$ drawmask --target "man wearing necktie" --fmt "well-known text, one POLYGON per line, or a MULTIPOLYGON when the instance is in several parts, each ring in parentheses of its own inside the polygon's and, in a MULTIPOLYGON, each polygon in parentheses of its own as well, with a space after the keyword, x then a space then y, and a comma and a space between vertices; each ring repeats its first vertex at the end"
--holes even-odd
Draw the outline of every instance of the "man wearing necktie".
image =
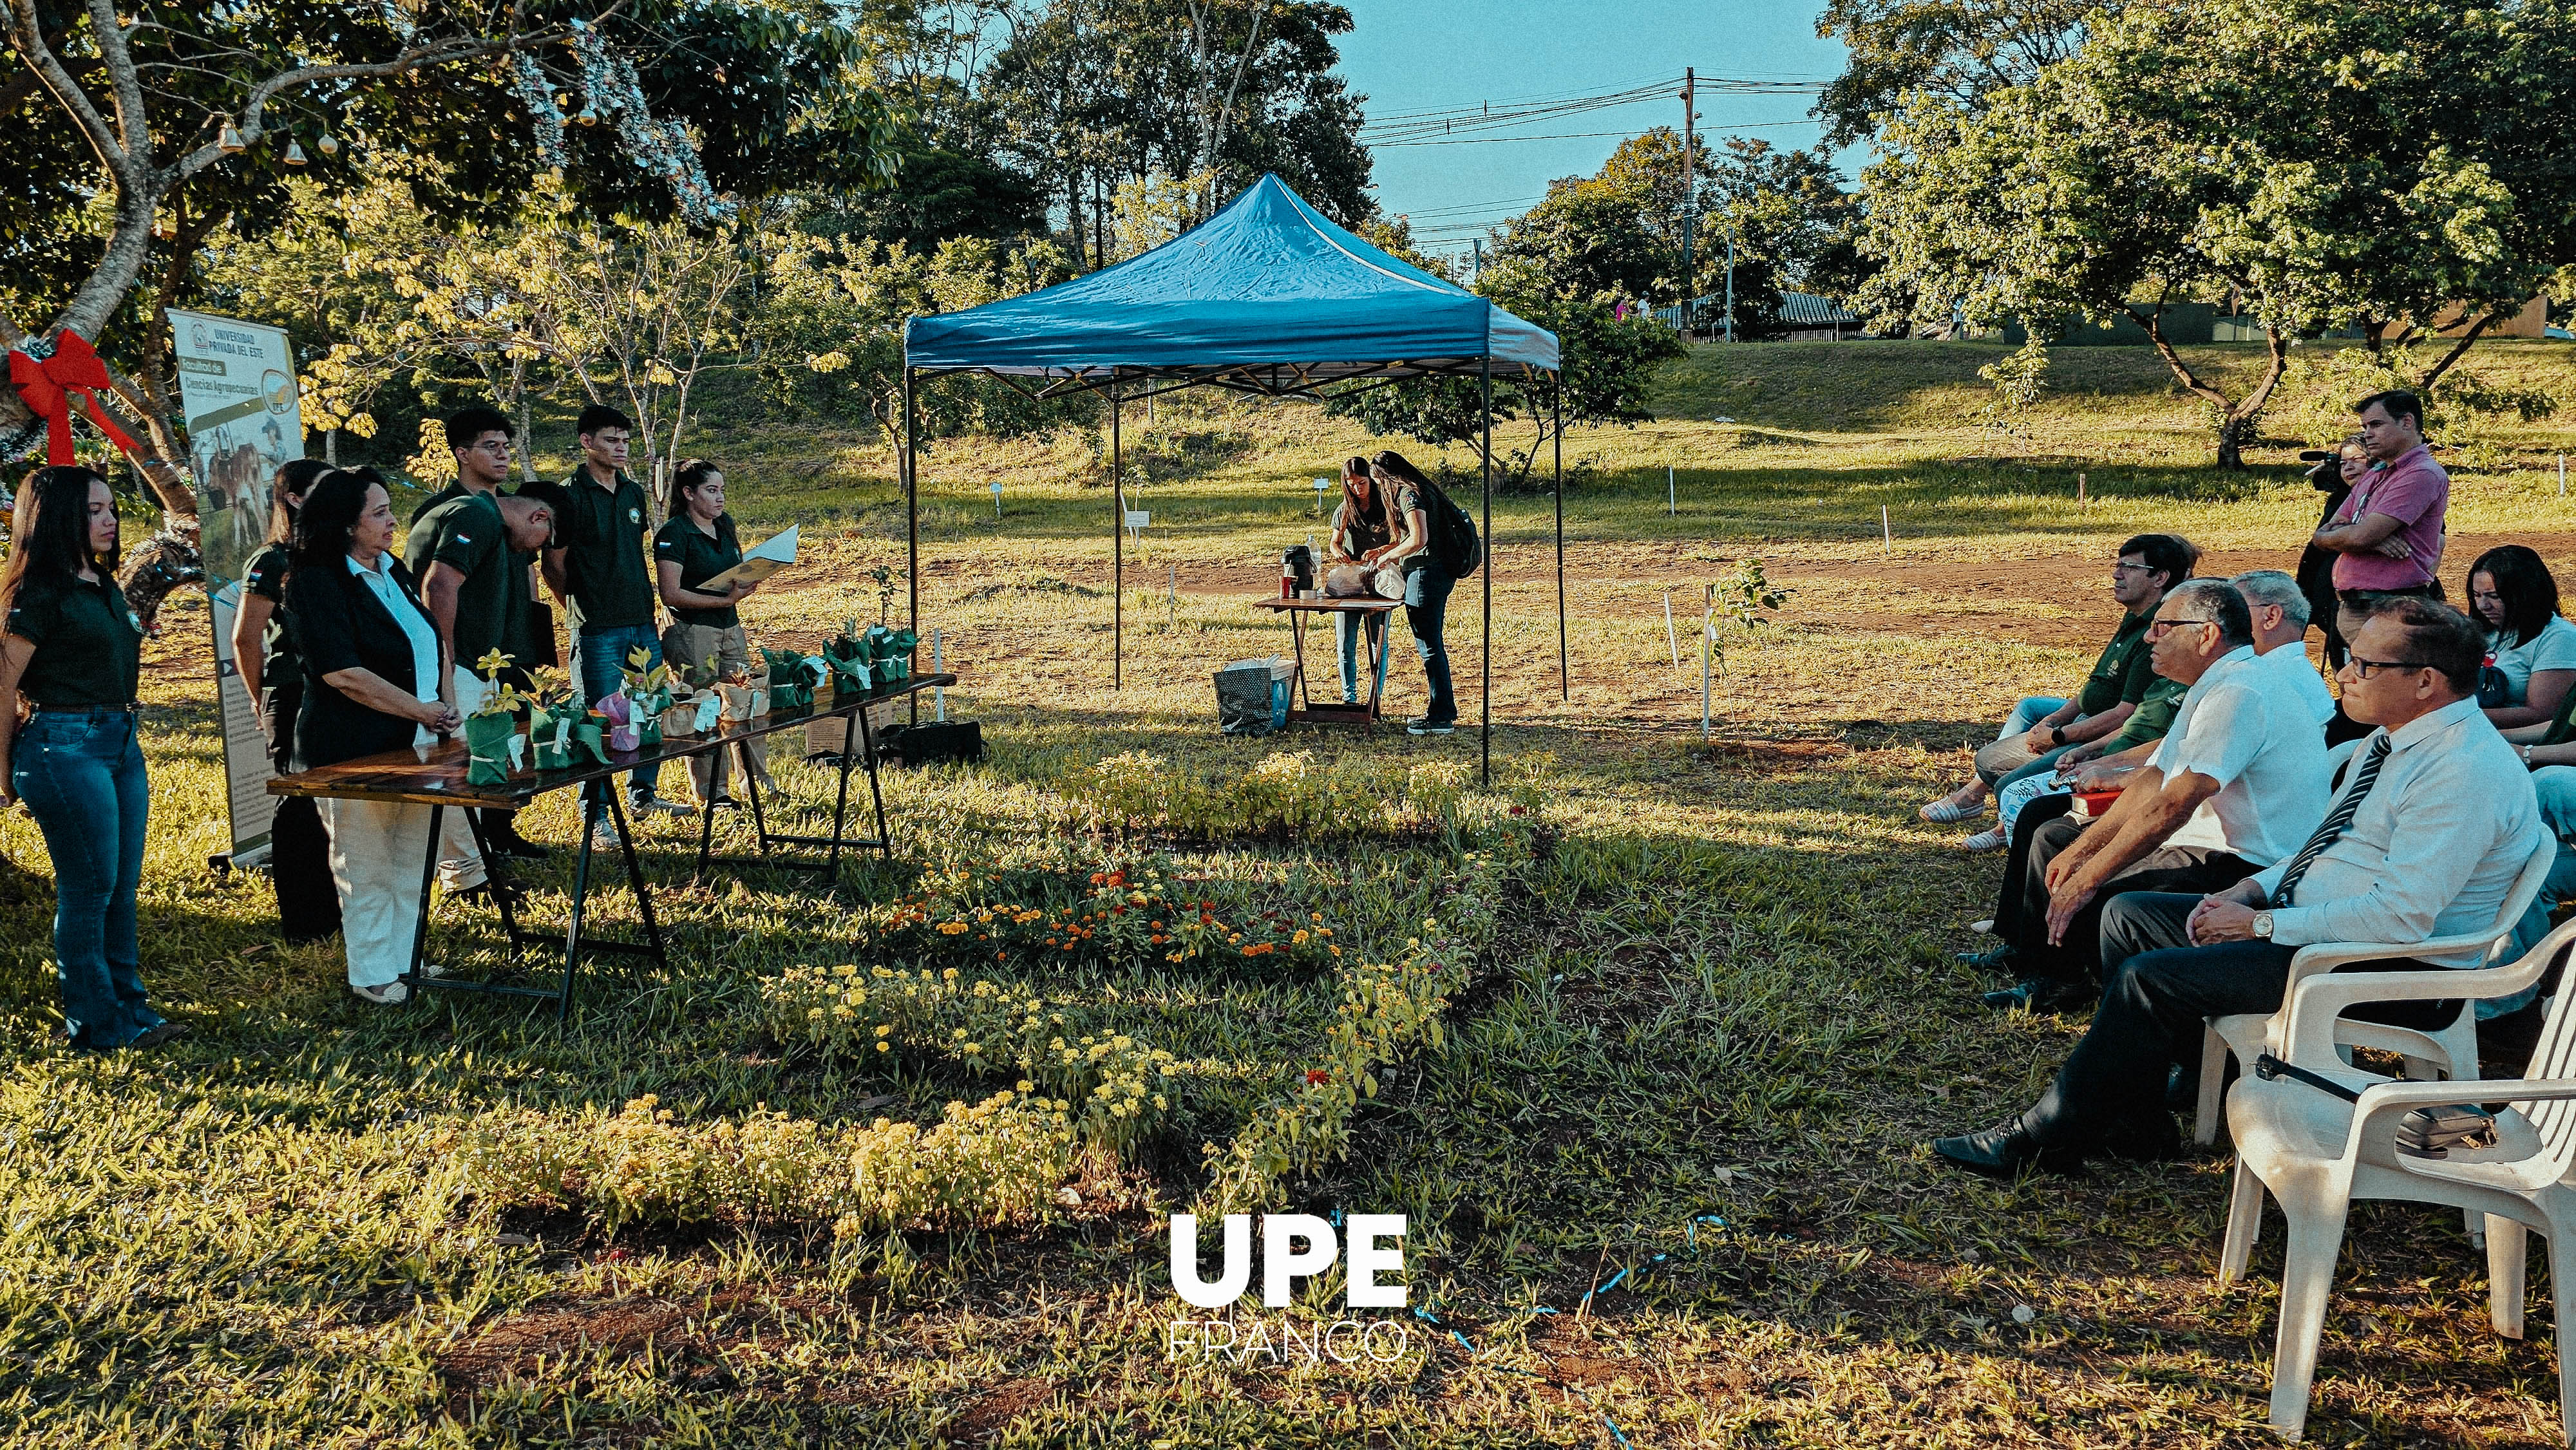
MULTIPOLYGON (((2358 747, 2345 782, 2322 823, 2296 852, 2226 890, 2201 897, 2140 891, 2115 897, 2103 913, 2100 937, 2106 989, 2091 1028, 2037 1105, 1997 1128, 1934 1142, 1936 1158, 1988 1177, 2076 1161, 2093 1152, 2153 1158, 2170 1152, 2178 1138, 2163 1092, 2172 1065, 2195 1069, 2205 1017, 2278 1010, 2297 948, 2325 942, 2417 942, 2490 923, 2544 833, 2527 771, 2478 708, 2475 693, 2484 640, 2466 615, 2434 600, 2392 598, 2359 629, 2340 677, 2346 713, 2376 728, 2358 747)), ((2367 1004, 2352 1014, 2430 1032, 2449 1025, 2462 1002, 2367 1004)), ((2474 967, 2480 953, 2429 961, 2401 958, 2344 967, 2343 971, 2474 967)))

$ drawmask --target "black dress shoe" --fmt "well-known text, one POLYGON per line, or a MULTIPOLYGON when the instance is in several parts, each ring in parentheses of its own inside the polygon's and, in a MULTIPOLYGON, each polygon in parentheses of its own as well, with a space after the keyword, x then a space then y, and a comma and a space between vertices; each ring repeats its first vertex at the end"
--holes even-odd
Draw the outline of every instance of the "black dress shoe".
POLYGON ((2081 1012, 2091 1009, 2092 995, 2086 986, 2045 978, 2023 980, 2011 987, 1981 994, 1980 1002, 1992 1010, 2062 1013, 2081 1012))
POLYGON ((2009 943, 1995 945, 1982 951, 1963 951, 1954 954, 1954 959, 1963 965, 1980 970, 2002 972, 2010 967, 2016 955, 2015 950, 2009 943))
POLYGON ((1987 1178, 2009 1179, 2040 1164, 2041 1147, 2030 1139, 2017 1117, 1997 1127, 1975 1133, 1936 1139, 1930 1146, 1936 1160, 1987 1178))
POLYGON ((146 1050, 158 1047, 187 1034, 188 1028, 182 1023, 165 1020, 141 1033, 126 1045, 131 1048, 146 1050))
POLYGON ((519 860, 542 861, 551 858, 551 848, 528 840, 514 831, 503 833, 487 833, 486 846, 495 853, 519 860))
POLYGON ((497 882, 487 878, 487 882, 453 893, 457 899, 479 903, 493 902, 496 889, 514 911, 524 909, 528 897, 525 889, 514 884, 497 882))

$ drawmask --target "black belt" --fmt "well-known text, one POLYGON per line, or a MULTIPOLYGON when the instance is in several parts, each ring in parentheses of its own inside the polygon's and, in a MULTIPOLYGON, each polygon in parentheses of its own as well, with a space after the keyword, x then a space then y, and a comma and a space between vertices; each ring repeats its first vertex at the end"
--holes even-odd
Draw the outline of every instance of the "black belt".
POLYGON ((117 714, 134 714, 139 712, 139 701, 116 705, 69 706, 53 705, 37 702, 32 705, 32 710, 36 713, 79 716, 95 716, 117 714))

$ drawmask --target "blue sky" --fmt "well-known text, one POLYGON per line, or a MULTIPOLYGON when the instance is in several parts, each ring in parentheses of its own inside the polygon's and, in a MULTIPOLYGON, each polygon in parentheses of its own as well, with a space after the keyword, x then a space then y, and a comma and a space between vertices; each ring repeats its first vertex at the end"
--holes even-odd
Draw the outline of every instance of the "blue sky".
MULTIPOLYGON (((1528 122, 1480 134, 1564 138, 1419 145, 1373 145, 1374 178, 1382 211, 1411 214, 1424 251, 1464 252, 1471 229, 1525 210, 1555 177, 1593 172, 1627 134, 1680 122, 1679 82, 1685 65, 1706 76, 1773 81, 1823 81, 1841 71, 1843 47, 1814 36, 1815 4, 1721 4, 1687 0, 1344 0, 1357 23, 1341 41, 1341 73, 1364 95, 1372 131, 1400 114, 1616 92, 1670 80, 1654 100, 1528 122)), ((1733 95, 1702 92, 1698 106, 1702 134, 1759 136, 1785 148, 1814 145, 1819 127, 1804 118, 1811 95, 1733 95)), ((1841 158, 1848 177, 1866 157, 1857 152, 1841 158)))

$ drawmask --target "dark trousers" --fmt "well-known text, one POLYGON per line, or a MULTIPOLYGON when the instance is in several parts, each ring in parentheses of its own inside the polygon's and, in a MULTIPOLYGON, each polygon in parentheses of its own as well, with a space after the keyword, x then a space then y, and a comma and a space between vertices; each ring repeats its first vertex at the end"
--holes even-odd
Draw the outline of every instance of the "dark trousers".
POLYGON ((2159 849, 2139 859, 2106 884, 2070 922, 2061 945, 2051 946, 2046 941, 2050 893, 2044 881, 2049 864, 2092 823, 2063 816, 2035 828, 2020 885, 2020 903, 2015 916, 2014 955, 2024 977, 2079 983, 2091 980, 2102 957, 2099 922, 2110 898, 2122 892, 2185 892, 2196 896, 2229 887, 2253 874, 2256 868, 2231 852, 2192 847, 2159 849))
MULTIPOLYGON (((2045 1146, 2083 1149, 2107 1143, 2149 1147, 2171 1143, 2176 1129, 2163 1103, 2167 1076, 2175 1063, 2196 1074, 2206 1017, 2278 1010, 2296 948, 2257 940, 2192 947, 2185 929, 2199 893, 2131 892, 2115 897, 2103 911, 2100 944, 2107 986, 2090 1028, 2035 1107, 2022 1116, 2024 1129, 2045 1146)), ((2349 1016, 2427 1031, 2441 1030, 2456 1017, 2461 1001, 2374 1003, 2353 1009, 2349 1016)), ((2342 971, 2422 969, 2426 964, 2407 958, 2343 966, 2342 971)))
POLYGON ((2024 887, 2033 840, 2039 828, 2070 813, 2076 798, 2070 793, 2036 798, 2025 804, 2015 819, 1993 918, 1993 935, 1998 942, 2018 943, 2025 894, 2024 887))
MULTIPOLYGON (((329 840, 314 798, 298 796, 279 801, 270 828, 270 871, 275 890, 281 934, 291 944, 328 939, 340 930, 340 900, 328 863, 329 840)), ((303 693, 300 677, 267 689, 271 761, 280 773, 290 772, 293 726, 303 693)))
POLYGON ((1445 636, 1445 610, 1457 579, 1427 557, 1419 568, 1407 570, 1404 601, 1408 623, 1424 666, 1430 699, 1424 718, 1436 722, 1454 722, 1458 715, 1445 636))

